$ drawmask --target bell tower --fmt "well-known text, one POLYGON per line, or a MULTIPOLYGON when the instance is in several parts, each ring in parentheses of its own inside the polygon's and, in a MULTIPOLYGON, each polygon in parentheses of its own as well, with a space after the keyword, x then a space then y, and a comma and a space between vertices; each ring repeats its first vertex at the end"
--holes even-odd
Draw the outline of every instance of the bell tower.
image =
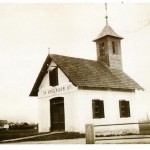
POLYGON ((97 61, 100 61, 104 63, 110 67, 112 69, 118 69, 122 70, 122 64, 121 47, 121 41, 123 38, 116 33, 108 24, 107 8, 107 4, 105 4, 106 14, 106 25, 103 29, 99 35, 94 41, 95 43, 96 41, 97 57, 97 61))

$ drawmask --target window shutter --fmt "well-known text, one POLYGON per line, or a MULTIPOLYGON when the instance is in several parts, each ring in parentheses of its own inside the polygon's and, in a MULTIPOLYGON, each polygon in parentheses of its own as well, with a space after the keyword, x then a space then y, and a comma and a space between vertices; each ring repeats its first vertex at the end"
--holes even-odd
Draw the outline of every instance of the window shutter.
POLYGON ((50 71, 50 86, 53 86, 54 84, 54 71, 52 71, 54 70, 50 71))
POLYGON ((54 68, 51 72, 50 70, 49 76, 50 82, 50 86, 54 86, 58 85, 58 68, 54 68))
POLYGON ((129 101, 126 101, 126 116, 129 117, 130 117, 130 105, 129 101))
POLYGON ((93 118, 95 118, 95 100, 92 100, 92 108, 93 114, 93 118))
POLYGON ((122 102, 122 116, 125 117, 126 117, 126 101, 124 99, 122 102))
POLYGON ((55 76, 54 74, 55 77, 55 85, 58 85, 58 68, 55 68, 54 71, 55 76))
POLYGON ((126 117, 130 117, 130 106, 129 101, 121 100, 119 101, 120 115, 121 118, 126 117))
POLYGON ((105 117, 104 112, 104 104, 103 100, 95 99, 96 100, 92 100, 92 108, 93 114, 93 118, 104 118, 105 117))
POLYGON ((104 118, 105 117, 104 112, 104 104, 102 100, 100 100, 99 103, 100 114, 100 118, 104 118))
POLYGON ((119 103, 120 116, 121 119, 123 117, 122 112, 122 102, 124 101, 120 100, 119 103))
POLYGON ((49 70, 49 84, 51 87, 51 72, 49 70))

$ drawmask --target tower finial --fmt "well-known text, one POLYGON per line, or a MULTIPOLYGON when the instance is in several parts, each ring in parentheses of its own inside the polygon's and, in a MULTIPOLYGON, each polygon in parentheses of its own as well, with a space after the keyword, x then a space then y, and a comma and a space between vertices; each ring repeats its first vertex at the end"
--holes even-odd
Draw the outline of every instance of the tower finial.
POLYGON ((48 47, 48 53, 50 56, 50 47, 48 47))
POLYGON ((108 22, 107 9, 107 3, 105 3, 105 9, 106 17, 105 15, 106 21, 106 26, 108 26, 108 22))

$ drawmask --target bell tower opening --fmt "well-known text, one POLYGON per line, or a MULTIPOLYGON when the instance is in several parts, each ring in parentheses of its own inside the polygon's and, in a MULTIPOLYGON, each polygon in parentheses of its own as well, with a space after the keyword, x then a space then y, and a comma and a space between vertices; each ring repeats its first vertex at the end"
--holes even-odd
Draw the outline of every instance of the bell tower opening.
POLYGON ((101 56, 105 55, 105 44, 106 43, 103 42, 99 43, 99 48, 100 54, 101 56))
POLYGON ((95 43, 96 41, 97 57, 97 61, 100 61, 104 63, 110 67, 112 69, 118 69, 122 70, 122 64, 121 47, 121 41, 123 38, 116 33, 108 24, 107 8, 107 4, 105 4, 106 14, 106 25, 103 29, 99 35, 94 41, 95 43))

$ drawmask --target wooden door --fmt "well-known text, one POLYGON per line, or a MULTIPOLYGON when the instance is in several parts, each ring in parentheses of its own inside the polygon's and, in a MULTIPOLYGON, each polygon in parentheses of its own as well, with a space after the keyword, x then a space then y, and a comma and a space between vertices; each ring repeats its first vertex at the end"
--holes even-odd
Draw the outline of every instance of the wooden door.
POLYGON ((62 97, 56 97, 58 98, 54 98, 50 100, 50 105, 51 121, 51 131, 64 131, 65 129, 65 124, 64 109, 64 98, 62 97))

